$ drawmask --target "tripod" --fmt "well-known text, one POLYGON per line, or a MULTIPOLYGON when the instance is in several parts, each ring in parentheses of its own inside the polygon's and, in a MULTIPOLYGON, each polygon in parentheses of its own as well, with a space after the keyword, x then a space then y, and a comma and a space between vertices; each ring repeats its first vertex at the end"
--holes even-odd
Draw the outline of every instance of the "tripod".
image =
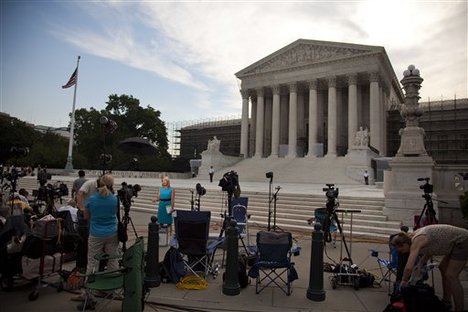
MULTIPOLYGON (((125 230, 125 234, 127 232, 128 224, 132 224, 131 225, 136 238, 138 235, 132 219, 131 218, 129 214, 130 206, 126 207, 124 204, 124 214, 122 218, 122 222, 125 230)), ((125 252, 127 248, 126 247, 126 242, 122 242, 122 251, 125 252)), ((120 211, 120 206, 119 209, 120 211)))
POLYGON ((326 210, 325 218, 322 225, 322 230, 324 233, 324 243, 331 242, 330 227, 333 221, 336 224, 341 237, 342 242, 345 247, 346 252, 348 257, 342 260, 346 260, 353 264, 350 251, 346 242, 345 236, 343 232, 342 227, 336 212, 337 212, 338 203, 337 203, 335 198, 328 198, 327 201, 325 210, 326 210))

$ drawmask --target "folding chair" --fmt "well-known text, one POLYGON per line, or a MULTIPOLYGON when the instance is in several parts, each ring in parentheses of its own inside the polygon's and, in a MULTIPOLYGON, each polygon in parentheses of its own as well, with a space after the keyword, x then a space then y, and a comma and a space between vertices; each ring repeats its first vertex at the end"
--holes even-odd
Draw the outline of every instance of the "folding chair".
MULTIPOLYGON (((94 309, 97 304, 98 310, 102 310, 114 299, 119 298, 123 292, 122 311, 143 311, 143 275, 144 269, 143 265, 144 257, 144 244, 143 237, 139 237, 132 246, 125 251, 122 257, 122 267, 112 270, 108 270, 89 274, 85 283, 84 288, 86 292, 85 300, 82 306, 84 312, 88 308, 94 309), (105 292, 107 295, 100 299, 104 302, 90 302, 92 292, 105 292)), ((117 255, 104 255, 98 255, 97 259, 102 260, 121 257, 117 255)))
POLYGON ((291 262, 292 250, 292 236, 290 232, 273 232, 261 231, 257 233, 257 259, 255 263, 249 271, 249 276, 256 279, 256 294, 258 294, 269 285, 273 284, 279 287, 286 295, 290 295, 292 291, 292 282, 298 278, 293 262, 291 262))
POLYGON ((223 243, 223 239, 217 239, 209 243, 209 233, 210 219, 211 215, 210 211, 191 211, 177 210, 177 215, 174 219, 175 223, 176 237, 179 251, 183 256, 186 267, 193 275, 201 276, 196 272, 203 272, 203 278, 212 273, 213 278, 216 278, 219 270, 219 266, 213 264, 214 260, 214 255, 218 246, 223 243))
POLYGON ((391 284, 395 283, 397 278, 398 258, 398 250, 393 246, 390 243, 392 239, 395 234, 391 234, 389 240, 389 255, 388 259, 379 257, 379 251, 375 250, 371 250, 371 256, 376 258, 378 263, 381 276, 380 280, 377 281, 377 283, 380 287, 383 282, 388 282, 388 293, 391 294, 391 284))
POLYGON ((248 221, 250 217, 247 212, 247 206, 243 204, 237 203, 232 208, 232 218, 236 221, 239 232, 239 237, 244 248, 247 254, 255 253, 255 246, 251 246, 250 242, 250 238, 248 221))

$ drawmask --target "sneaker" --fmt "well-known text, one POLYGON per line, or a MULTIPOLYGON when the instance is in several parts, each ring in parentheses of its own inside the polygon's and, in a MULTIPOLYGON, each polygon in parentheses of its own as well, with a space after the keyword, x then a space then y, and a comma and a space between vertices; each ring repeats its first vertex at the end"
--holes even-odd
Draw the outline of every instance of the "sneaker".
POLYGON ((85 302, 80 303, 77 307, 77 310, 81 311, 86 310, 95 310, 96 303, 97 302, 93 300, 89 300, 86 302, 86 306, 85 307, 85 302))

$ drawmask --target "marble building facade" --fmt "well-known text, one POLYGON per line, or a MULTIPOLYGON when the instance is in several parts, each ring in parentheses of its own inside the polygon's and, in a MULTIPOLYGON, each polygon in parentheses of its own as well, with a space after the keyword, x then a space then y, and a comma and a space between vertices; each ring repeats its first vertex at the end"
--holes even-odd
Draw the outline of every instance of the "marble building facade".
POLYGON ((356 146, 356 135, 365 131, 368 135, 368 148, 380 156, 387 156, 386 145, 386 122, 388 110, 403 103, 403 95, 397 78, 386 53, 384 47, 300 39, 279 50, 236 73, 241 82, 242 111, 240 153, 245 158, 268 158, 337 157, 349 155, 356 146))

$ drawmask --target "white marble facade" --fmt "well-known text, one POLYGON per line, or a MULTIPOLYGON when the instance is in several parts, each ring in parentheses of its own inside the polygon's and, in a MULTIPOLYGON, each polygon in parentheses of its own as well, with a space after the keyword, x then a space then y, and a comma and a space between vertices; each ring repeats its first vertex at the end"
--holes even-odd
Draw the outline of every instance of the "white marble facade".
POLYGON ((369 147, 382 156, 386 156, 386 113, 389 107, 403 103, 403 95, 391 64, 383 47, 300 39, 236 73, 236 77, 241 80, 242 114, 240 154, 245 158, 283 157, 288 158, 315 157, 333 157, 349 155, 356 146, 355 141, 357 132, 365 128, 369 147))

